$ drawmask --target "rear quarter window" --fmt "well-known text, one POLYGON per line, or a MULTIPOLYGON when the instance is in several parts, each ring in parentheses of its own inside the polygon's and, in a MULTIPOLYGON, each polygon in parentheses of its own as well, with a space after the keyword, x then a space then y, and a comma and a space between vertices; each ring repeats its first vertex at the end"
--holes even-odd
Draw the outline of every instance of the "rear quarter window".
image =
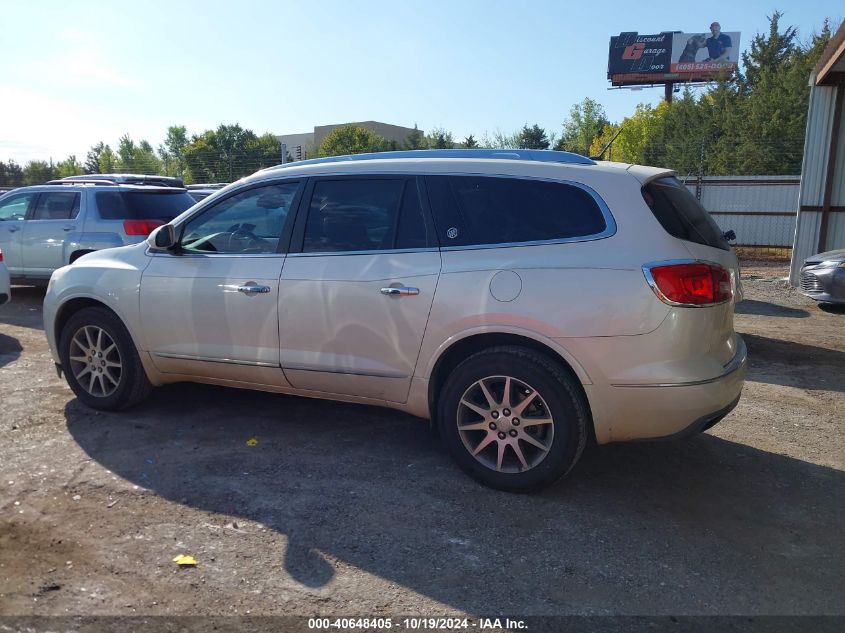
POLYGON ((95 192, 96 205, 101 218, 109 220, 133 220, 150 219, 168 222, 195 204, 195 200, 185 191, 176 190, 172 191, 163 190, 137 191, 99 191, 95 192))
POLYGON ((609 227, 598 203, 588 191, 575 185, 559 182, 490 176, 433 176, 426 179, 437 220, 437 230, 442 246, 477 245, 488 245, 574 239, 602 234, 609 227))
POLYGON ((730 246, 716 223, 699 202, 676 177, 657 179, 646 184, 642 190, 643 198, 657 220, 669 234, 679 239, 725 250, 730 250, 730 246))

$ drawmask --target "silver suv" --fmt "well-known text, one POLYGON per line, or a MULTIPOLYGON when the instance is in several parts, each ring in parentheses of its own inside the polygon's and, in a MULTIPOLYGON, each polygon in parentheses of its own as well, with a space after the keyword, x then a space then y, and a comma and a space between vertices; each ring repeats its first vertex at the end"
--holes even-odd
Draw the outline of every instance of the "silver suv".
POLYGON ((573 467, 590 437, 599 443, 690 435, 714 425, 737 404, 745 377, 746 347, 733 328, 734 303, 739 297, 737 258, 714 222, 669 170, 593 161, 561 152, 454 150, 390 153, 301 162, 262 171, 225 188, 151 234, 146 243, 92 254, 54 273, 44 303, 45 328, 52 354, 79 400, 98 409, 122 409, 138 402, 157 384, 193 381, 393 407, 435 421, 457 464, 485 484, 507 490, 537 489, 555 481, 573 467))
POLYGON ((50 182, 44 185, 19 188, 0 196, 0 243, 10 275, 16 281, 27 283, 46 283, 53 271, 92 251, 141 242, 155 228, 171 220, 195 203, 177 178, 124 174, 76 176, 50 182))

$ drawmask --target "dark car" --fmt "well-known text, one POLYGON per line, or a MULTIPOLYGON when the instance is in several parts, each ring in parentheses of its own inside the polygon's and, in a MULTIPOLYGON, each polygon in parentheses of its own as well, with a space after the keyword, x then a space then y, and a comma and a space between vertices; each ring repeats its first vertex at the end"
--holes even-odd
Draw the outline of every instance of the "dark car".
POLYGON ((845 249, 840 249, 814 255, 806 260, 801 270, 800 279, 800 291, 807 296, 820 302, 829 303, 845 304, 845 249))

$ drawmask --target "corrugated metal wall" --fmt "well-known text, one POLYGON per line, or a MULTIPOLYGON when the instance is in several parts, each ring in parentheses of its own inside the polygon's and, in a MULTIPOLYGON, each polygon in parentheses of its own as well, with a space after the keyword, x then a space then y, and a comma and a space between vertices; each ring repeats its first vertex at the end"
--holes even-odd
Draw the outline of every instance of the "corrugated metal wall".
POLYGON ((685 181, 689 190, 695 195, 700 184, 700 200, 723 231, 732 230, 737 234, 736 246, 749 246, 791 247, 793 242, 800 181, 797 176, 723 176, 719 177, 704 177, 699 184, 696 178, 685 181))
MULTIPOLYGON (((819 252, 819 237, 830 146, 837 90, 836 86, 816 86, 812 77, 798 207, 799 211, 794 239, 790 277, 791 283, 797 286, 800 268, 806 258, 819 252)), ((831 207, 845 207, 845 136, 845 121, 841 121, 832 191, 831 207)), ((833 210, 829 215, 826 243, 821 250, 831 250, 845 247, 845 212, 833 210)), ((843 109, 841 118, 845 120, 845 109, 843 109)))

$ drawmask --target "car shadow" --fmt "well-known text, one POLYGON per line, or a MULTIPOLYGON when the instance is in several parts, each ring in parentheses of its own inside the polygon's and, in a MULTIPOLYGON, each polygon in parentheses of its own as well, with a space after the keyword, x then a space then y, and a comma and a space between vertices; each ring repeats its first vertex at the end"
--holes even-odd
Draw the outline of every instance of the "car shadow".
POLYGON ((845 303, 838 304, 824 303, 819 303, 819 309, 825 312, 830 314, 841 315, 845 315, 845 303))
POLYGON ((750 299, 745 299, 735 305, 735 312, 738 314, 747 314, 765 316, 787 317, 794 318, 805 318, 811 316, 809 311, 802 309, 789 307, 769 302, 750 299))
POLYGON ((0 368, 18 359, 23 349, 17 338, 0 333, 0 368))
POLYGON ((65 408, 66 425, 78 445, 104 468, 177 504, 258 522, 286 537, 286 544, 260 564, 278 565, 279 573, 308 588, 326 588, 335 576, 334 559, 470 613, 515 613, 534 615, 565 613, 840 613, 845 602, 834 599, 845 561, 839 528, 845 521, 845 473, 704 434, 687 441, 602 446, 588 450, 568 479, 534 496, 507 494, 482 487, 456 469, 425 422, 385 409, 189 384, 159 388, 144 404, 122 414, 93 413, 74 399, 65 408))
POLYGON ((845 352, 789 341, 750 334, 741 334, 747 346, 750 368, 748 379, 753 381, 795 387, 803 389, 845 392, 845 352), (825 367, 824 371, 820 371, 818 367, 825 367))
POLYGON ((42 287, 22 286, 12 286, 11 301, 0 307, 0 324, 4 324, 35 329, 43 330, 43 304, 46 288, 42 287))

